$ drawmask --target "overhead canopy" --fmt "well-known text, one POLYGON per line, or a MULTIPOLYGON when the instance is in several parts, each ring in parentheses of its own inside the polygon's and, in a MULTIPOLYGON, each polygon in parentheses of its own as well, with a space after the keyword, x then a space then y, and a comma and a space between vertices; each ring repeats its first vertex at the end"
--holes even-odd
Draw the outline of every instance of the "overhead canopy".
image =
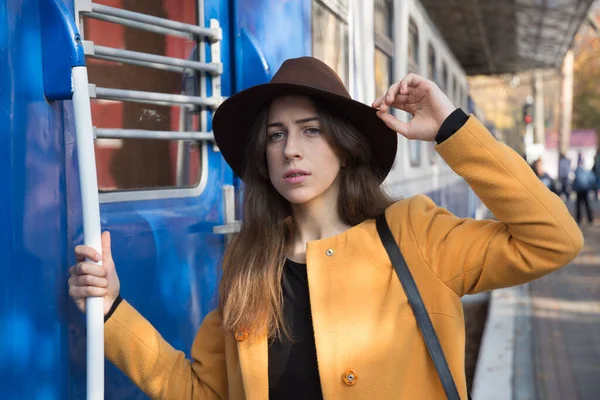
POLYGON ((594 0, 421 0, 423 5, 456 56, 468 75, 511 73, 533 68, 556 68, 561 66, 563 59, 588 11, 594 0))

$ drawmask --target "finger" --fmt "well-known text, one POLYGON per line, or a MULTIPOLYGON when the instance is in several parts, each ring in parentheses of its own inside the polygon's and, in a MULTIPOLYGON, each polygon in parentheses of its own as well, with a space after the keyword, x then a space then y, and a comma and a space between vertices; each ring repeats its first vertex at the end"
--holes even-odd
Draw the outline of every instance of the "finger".
POLYGON ((413 88, 419 86, 424 80, 425 79, 416 74, 412 73, 409 73, 405 78, 400 81, 400 86, 399 93, 402 94, 409 94, 409 88, 413 88))
POLYGON ((384 97, 385 104, 389 105, 393 103, 395 95, 397 94, 400 87, 401 82, 396 82, 390 86, 387 92, 384 97))
POLYGON ((100 277, 105 277, 107 274, 106 269, 102 266, 97 264, 87 263, 80 263, 70 268, 70 271, 72 275, 90 275, 100 277))
POLYGON ((394 103, 408 103, 410 95, 408 94, 403 94, 397 93, 399 94, 396 94, 394 99, 394 103))
POLYGON ((104 278, 91 275, 75 275, 70 277, 68 282, 70 286, 85 287, 89 286, 93 287, 108 288, 108 280, 104 278))
POLYGON ((409 94, 396 94, 393 101, 389 106, 385 103, 381 104, 379 111, 385 112, 389 112, 390 108, 393 107, 411 113, 414 111, 411 106, 409 102, 409 94))
POLYGON ((84 299, 88 297, 103 297, 108 294, 107 289, 103 288, 93 287, 83 287, 73 286, 69 288, 69 295, 74 299, 84 299))
POLYGON ((379 97, 373 102, 372 106, 375 108, 379 108, 381 106, 386 94, 383 95, 379 97))
POLYGON ((399 120, 394 116, 390 114, 380 111, 376 113, 380 119, 391 129, 401 134, 406 137, 407 137, 409 131, 408 128, 408 124, 403 122, 399 120))
POLYGON ((112 262, 111 241, 110 232, 106 231, 104 232, 103 232, 101 237, 102 243, 102 258, 103 262, 108 261, 112 262))
POLYGON ((380 107, 382 98, 377 98, 372 104, 371 106, 376 109, 380 107))
POLYGON ((96 262, 101 260, 101 257, 100 253, 90 246, 82 245, 77 245, 74 250, 76 257, 77 262, 83 262, 87 258, 96 262))

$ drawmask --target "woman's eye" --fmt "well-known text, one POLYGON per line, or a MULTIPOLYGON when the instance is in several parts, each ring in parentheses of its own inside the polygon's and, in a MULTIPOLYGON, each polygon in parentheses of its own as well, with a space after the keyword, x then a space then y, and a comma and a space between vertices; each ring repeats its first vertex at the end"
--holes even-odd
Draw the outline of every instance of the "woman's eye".
POLYGON ((314 128, 307 128, 305 132, 310 135, 315 136, 320 134, 321 132, 320 128, 312 127, 314 128))
POLYGON ((270 133, 268 137, 271 142, 277 141, 281 139, 283 137, 284 133, 280 131, 276 132, 274 132, 270 133))

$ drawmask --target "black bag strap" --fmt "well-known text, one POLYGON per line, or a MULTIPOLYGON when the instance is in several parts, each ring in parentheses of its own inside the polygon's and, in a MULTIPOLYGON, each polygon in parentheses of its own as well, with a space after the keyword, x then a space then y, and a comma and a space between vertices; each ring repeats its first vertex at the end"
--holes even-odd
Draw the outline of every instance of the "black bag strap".
POLYGON ((376 218, 376 225, 378 233, 405 292, 429 351, 448 399, 451 400, 460 400, 459 394, 446 360, 438 338, 414 280, 408 268, 405 260, 391 232, 383 213, 376 218))

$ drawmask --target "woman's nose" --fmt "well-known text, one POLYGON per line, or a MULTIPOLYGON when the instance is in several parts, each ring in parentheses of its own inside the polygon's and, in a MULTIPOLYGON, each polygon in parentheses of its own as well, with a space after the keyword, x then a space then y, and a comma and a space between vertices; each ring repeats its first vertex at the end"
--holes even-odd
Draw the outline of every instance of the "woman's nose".
POLYGON ((290 132, 287 137, 284 149, 284 155, 287 160, 297 159, 301 159, 302 157, 301 144, 299 139, 295 133, 290 132))

